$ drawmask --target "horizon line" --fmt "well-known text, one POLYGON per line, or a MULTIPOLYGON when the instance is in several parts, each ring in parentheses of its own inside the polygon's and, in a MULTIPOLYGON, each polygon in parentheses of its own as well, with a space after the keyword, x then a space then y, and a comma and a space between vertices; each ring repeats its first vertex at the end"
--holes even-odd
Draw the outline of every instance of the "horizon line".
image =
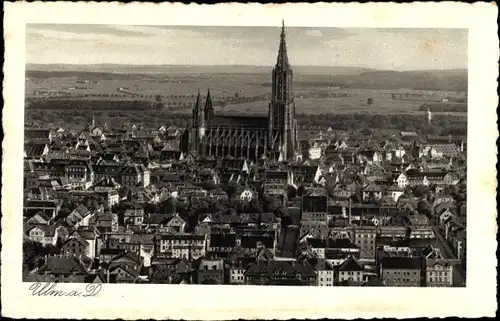
MULTIPOLYGON (((34 63, 26 62, 25 65, 35 65, 48 66, 52 65, 69 66, 95 66, 114 65, 118 66, 141 67, 157 67, 164 66, 187 67, 215 67, 219 66, 230 67, 263 67, 268 68, 273 66, 265 65, 257 65, 235 64, 216 64, 212 65, 198 64, 138 64, 116 63, 93 63, 89 64, 69 63, 34 63)), ((369 67, 359 66, 326 65, 292 65, 292 67, 319 67, 342 68, 348 68, 367 69, 379 71, 430 71, 428 70, 437 71, 466 70, 469 68, 465 67, 447 68, 439 69, 432 68, 428 69, 381 69, 369 67)))

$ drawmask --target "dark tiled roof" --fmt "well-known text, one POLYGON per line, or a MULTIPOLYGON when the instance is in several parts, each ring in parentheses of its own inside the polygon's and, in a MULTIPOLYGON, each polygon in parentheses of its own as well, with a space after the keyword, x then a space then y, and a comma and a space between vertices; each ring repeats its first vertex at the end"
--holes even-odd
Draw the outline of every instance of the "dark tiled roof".
POLYGON ((382 258, 381 263, 383 269, 420 269, 421 267, 421 262, 420 258, 416 257, 386 257, 382 258))
POLYGON ((39 208, 42 207, 55 208, 57 205, 56 201, 35 200, 30 200, 32 201, 26 201, 24 206, 27 207, 35 207, 39 208))
POLYGON ((335 239, 333 240, 329 240, 328 244, 327 242, 327 247, 332 249, 339 248, 344 249, 351 248, 353 249, 360 248, 350 240, 348 239, 335 239))
POLYGON ((307 241, 312 248, 326 248, 326 241, 325 239, 315 238, 308 238, 307 241))
POLYGON ((325 253, 325 259, 334 260, 342 259, 346 259, 348 256, 348 254, 342 253, 336 252, 338 251, 332 252, 334 251, 328 251, 328 249, 325 253))
POLYGON ((150 214, 146 215, 144 220, 145 222, 145 224, 155 224, 157 225, 162 224, 166 224, 171 218, 170 216, 163 214, 150 214))
POLYGON ((46 146, 45 144, 26 144, 25 147, 26 156, 29 157, 41 157, 46 146))
POLYGON ((286 180, 288 177, 288 173, 284 171, 267 171, 265 174, 266 179, 279 179, 286 180))
POLYGON ((211 234, 210 237, 210 246, 213 247, 234 247, 236 244, 236 235, 234 234, 211 234))
POLYGON ((78 260, 74 258, 66 258, 52 257, 48 257, 46 261, 43 265, 37 272, 45 272, 57 274, 71 274, 75 273, 80 274, 86 274, 86 270, 78 260))
POLYGON ((268 129, 268 117, 258 117, 236 116, 214 116, 210 121, 210 127, 218 127, 216 126, 225 127, 233 127, 245 128, 268 129))
POLYGON ((342 263, 339 267, 339 270, 342 271, 362 271, 365 269, 364 268, 360 262, 359 262, 355 259, 351 257, 350 257, 342 263))
POLYGON ((118 256, 124 253, 125 251, 124 249, 120 249, 114 248, 115 249, 107 248, 102 248, 100 251, 100 255, 111 255, 118 256))
POLYGON ((251 236, 242 236, 241 239, 241 246, 244 248, 256 248, 257 246, 257 242, 260 241, 268 248, 273 248, 274 242, 274 237, 272 236, 265 236, 253 235, 251 236))
POLYGON ((327 209, 328 197, 324 196, 304 196, 302 199, 302 206, 303 212, 327 212, 327 209))
POLYGON ((118 264, 120 265, 116 265, 111 268, 110 267, 110 272, 111 272, 119 268, 126 272, 131 276, 135 278, 136 278, 139 276, 139 272, 129 266, 125 264, 118 264))
POLYGON ((48 138, 50 133, 50 131, 49 129, 29 128, 25 128, 24 132, 25 136, 27 139, 36 138, 48 138))

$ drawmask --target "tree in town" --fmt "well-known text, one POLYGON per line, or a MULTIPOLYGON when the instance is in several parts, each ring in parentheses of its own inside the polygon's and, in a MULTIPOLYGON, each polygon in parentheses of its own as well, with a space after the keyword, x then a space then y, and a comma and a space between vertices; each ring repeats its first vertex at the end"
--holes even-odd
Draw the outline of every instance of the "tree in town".
POLYGON ((217 184, 210 180, 206 180, 202 183, 201 187, 206 190, 209 191, 213 190, 218 188, 217 184))
POLYGON ((294 186, 290 185, 288 185, 287 188, 287 198, 290 199, 291 199, 297 196, 297 190, 294 186))
POLYGON ((431 206, 427 200, 423 199, 419 201, 417 207, 419 213, 426 215, 430 215, 432 211, 432 210, 431 206))
POLYGON ((227 184, 223 190, 227 195, 229 199, 231 199, 240 192, 242 188, 240 185, 233 182, 227 184))
POLYGON ((58 213, 58 215, 60 218, 64 218, 68 216, 71 212, 71 210, 66 207, 62 207, 58 213))
POLYGON ((269 195, 264 195, 263 198, 263 210, 266 212, 275 212, 280 205, 280 202, 276 199, 273 197, 269 195))
POLYGON ((429 192, 429 188, 426 186, 421 185, 417 185, 412 188, 413 195, 418 198, 425 197, 426 197, 429 192))

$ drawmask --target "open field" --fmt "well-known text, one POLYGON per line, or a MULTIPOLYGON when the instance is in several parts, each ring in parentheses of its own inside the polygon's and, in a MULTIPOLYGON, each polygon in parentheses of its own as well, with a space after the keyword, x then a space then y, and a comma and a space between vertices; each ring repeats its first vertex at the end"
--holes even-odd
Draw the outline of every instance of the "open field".
MULTIPOLYGON (((210 88, 212 98, 217 112, 267 113, 271 87, 271 76, 269 72, 247 73, 200 73, 154 74, 148 73, 136 74, 101 72, 55 71, 28 71, 26 79, 26 97, 31 100, 46 99, 84 100, 137 101, 152 102, 159 96, 164 106, 172 112, 189 113, 195 101, 198 90, 205 96, 206 90, 210 88)), ((423 104, 439 102, 446 98, 455 99, 466 99, 465 91, 444 91, 409 88, 410 81, 415 78, 417 82, 417 87, 422 86, 421 80, 429 81, 430 89, 440 82, 449 87, 457 81, 456 89, 464 85, 458 80, 464 73, 423 72, 399 72, 366 71, 359 69, 357 75, 355 70, 350 70, 344 74, 294 74, 294 92, 296 99, 297 113, 356 113, 360 112, 390 114, 395 113, 407 113, 424 114, 419 109, 423 104), (368 106, 368 98, 374 102, 368 106)))
MULTIPOLYGON (((342 113, 381 113, 385 114, 402 113, 406 113, 425 114, 418 109, 422 105, 422 101, 414 100, 395 100, 391 99, 391 95, 385 91, 371 90, 354 89, 341 91, 349 96, 319 98, 296 98, 296 113, 315 114, 342 113), (367 102, 368 98, 373 98, 373 104, 368 106, 367 102)), ((252 112, 267 113, 268 106, 266 102, 255 102, 230 105, 223 108, 224 112, 252 112)))

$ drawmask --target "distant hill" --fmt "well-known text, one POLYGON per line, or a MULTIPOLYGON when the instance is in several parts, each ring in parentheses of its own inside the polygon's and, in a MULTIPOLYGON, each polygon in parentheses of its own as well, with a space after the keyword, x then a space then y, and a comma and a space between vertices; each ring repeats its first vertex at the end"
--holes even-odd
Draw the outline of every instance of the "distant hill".
MULTIPOLYGON (((296 86, 305 87, 334 87, 347 88, 370 89, 390 90, 403 89, 426 90, 458 91, 462 92, 467 90, 467 70, 448 70, 426 71, 394 71, 372 70, 356 74, 344 75, 340 74, 322 75, 317 75, 313 77, 304 76, 300 75, 294 83, 296 86)), ((270 83, 265 83, 264 86, 270 85, 270 83)))
POLYGON ((439 70, 437 71, 405 71, 401 72, 393 71, 370 71, 362 73, 359 75, 342 77, 343 87, 382 89, 392 89, 405 88, 419 90, 432 90, 455 91, 467 91, 467 70, 439 70))
MULTIPOLYGON (((378 70, 356 67, 316 66, 293 66, 296 77, 296 84, 305 87, 310 86, 393 90, 402 88, 420 90, 467 91, 467 69, 410 71, 396 71, 378 70)), ((267 74, 272 69, 268 66, 240 66, 236 65, 220 66, 192 66, 170 65, 150 65, 146 66, 105 64, 99 65, 74 65, 52 64, 48 65, 26 64, 26 77, 43 79, 55 77, 89 77, 105 79, 156 78, 161 75, 177 75, 242 74, 267 74)))
MULTIPOLYGON (((268 66, 234 65, 216 65, 206 66, 198 65, 194 66, 184 65, 131 65, 109 64, 83 65, 57 64, 26 64, 26 71, 69 72, 92 72, 109 73, 132 74, 185 74, 222 73, 226 74, 237 73, 249 73, 253 74, 264 73, 269 73, 272 67, 268 66)), ((293 66, 294 72, 302 74, 359 74, 371 70, 367 68, 355 67, 319 66, 293 66)))

